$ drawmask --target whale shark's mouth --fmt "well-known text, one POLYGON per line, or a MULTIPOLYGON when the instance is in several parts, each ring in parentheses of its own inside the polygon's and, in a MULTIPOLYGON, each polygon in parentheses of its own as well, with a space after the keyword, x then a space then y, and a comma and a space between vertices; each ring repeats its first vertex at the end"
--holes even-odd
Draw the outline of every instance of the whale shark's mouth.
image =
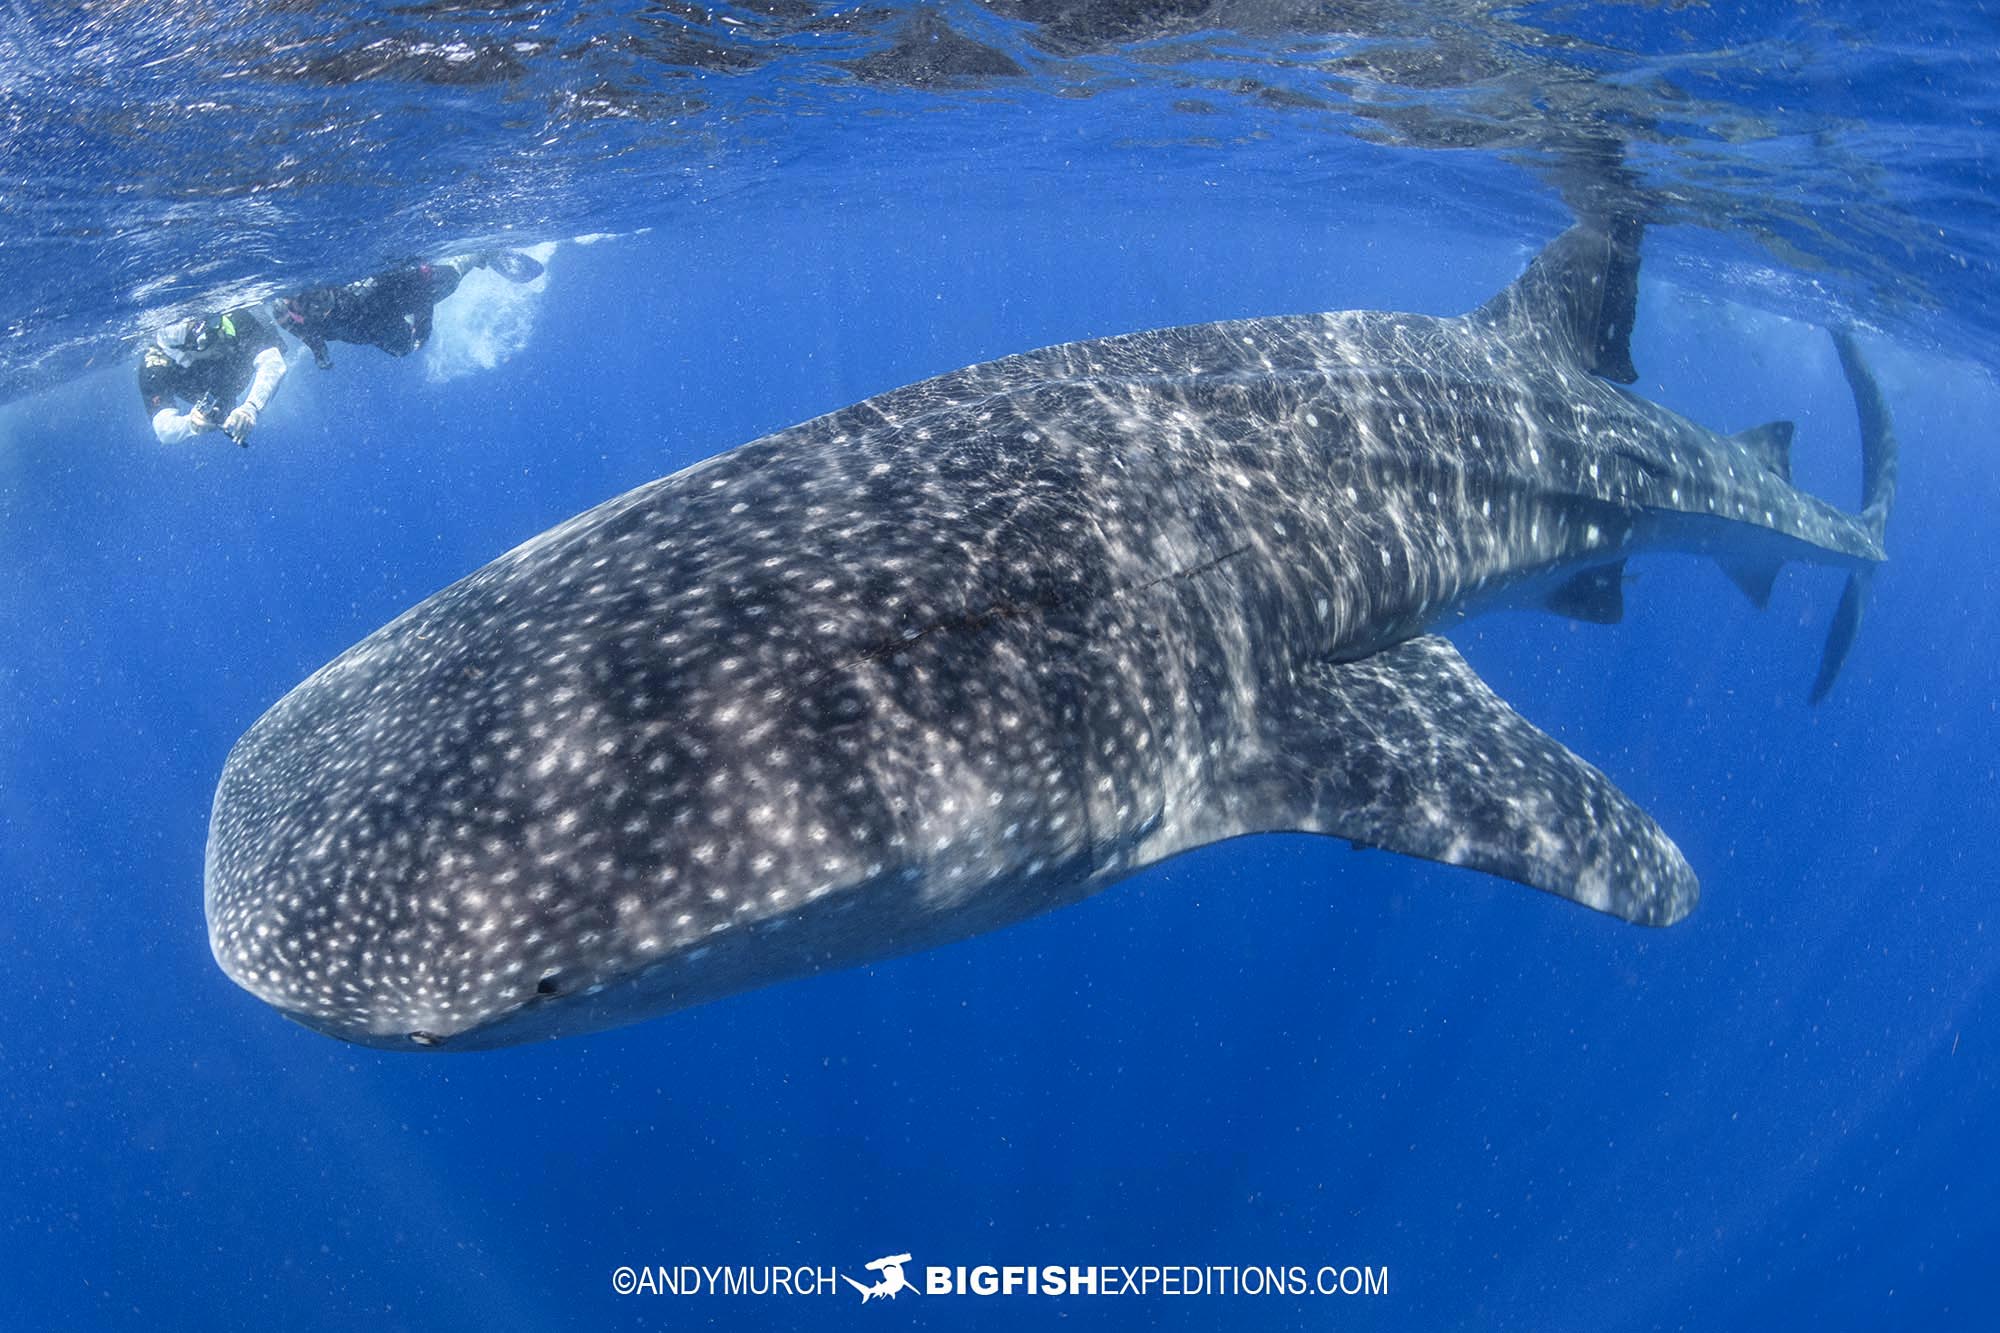
POLYGON ((407 1011, 381 1016, 321 1012, 292 1005, 261 992, 256 986, 243 986, 295 1024, 354 1045, 384 1050, 412 1052, 445 1052, 491 1049, 535 1038, 514 1033, 531 1029, 539 1033, 560 1026, 549 1021, 533 1022, 538 1011, 546 1011, 557 994, 537 994, 487 1013, 414 1015, 407 1011))

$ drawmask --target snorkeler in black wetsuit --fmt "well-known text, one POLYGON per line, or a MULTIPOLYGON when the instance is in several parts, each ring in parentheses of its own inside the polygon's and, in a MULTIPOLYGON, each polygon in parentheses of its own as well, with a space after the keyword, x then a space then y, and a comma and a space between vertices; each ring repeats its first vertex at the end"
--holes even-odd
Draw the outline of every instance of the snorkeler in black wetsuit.
POLYGON ((371 345, 398 357, 419 349, 431 336, 434 307, 455 292, 465 274, 475 267, 491 267, 511 281, 524 284, 539 276, 543 267, 531 257, 514 252, 496 251, 393 270, 346 286, 314 288, 279 302, 274 311, 280 324, 308 346, 323 369, 332 365, 327 343, 334 341, 371 345))
POLYGON ((282 343, 275 329, 252 309, 239 309, 228 313, 184 319, 161 330, 142 355, 138 378, 142 400, 159 442, 176 445, 208 431, 220 431, 242 446, 287 372, 282 343), (179 411, 178 402, 191 404, 186 412, 179 411))

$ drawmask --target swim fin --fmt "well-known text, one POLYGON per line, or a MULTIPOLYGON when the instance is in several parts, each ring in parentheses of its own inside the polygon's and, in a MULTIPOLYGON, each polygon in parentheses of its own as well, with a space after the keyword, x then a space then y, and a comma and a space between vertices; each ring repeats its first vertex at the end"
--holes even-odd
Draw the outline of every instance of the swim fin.
POLYGON ((482 256, 483 262, 510 281, 516 283, 529 283, 543 274, 544 269, 542 264, 528 255, 511 251, 492 251, 482 256))

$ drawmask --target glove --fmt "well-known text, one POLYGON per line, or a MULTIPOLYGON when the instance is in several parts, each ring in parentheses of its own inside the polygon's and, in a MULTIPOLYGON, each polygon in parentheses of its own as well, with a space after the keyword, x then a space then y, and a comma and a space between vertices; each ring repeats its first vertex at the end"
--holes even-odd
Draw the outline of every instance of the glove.
POLYGON ((257 415, 255 409, 245 405, 236 408, 230 413, 222 426, 223 431, 240 447, 246 446, 248 436, 257 423, 257 415))
POLYGON ((197 405, 188 413, 188 424, 194 432, 199 433, 216 430, 222 427, 223 423, 197 405))

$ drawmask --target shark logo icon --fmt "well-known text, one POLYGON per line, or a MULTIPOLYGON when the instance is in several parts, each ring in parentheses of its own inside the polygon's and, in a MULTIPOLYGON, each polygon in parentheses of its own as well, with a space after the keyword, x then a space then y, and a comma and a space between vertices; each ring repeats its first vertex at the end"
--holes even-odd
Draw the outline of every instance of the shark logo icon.
POLYGON ((864 1304, 877 1297, 895 1298, 900 1291, 918 1291, 917 1287, 909 1281, 903 1270, 903 1265, 911 1261, 913 1255, 904 1253, 879 1258, 867 1264, 866 1268, 879 1274, 879 1280, 872 1284, 865 1285, 843 1274, 841 1279, 860 1292, 864 1304))

